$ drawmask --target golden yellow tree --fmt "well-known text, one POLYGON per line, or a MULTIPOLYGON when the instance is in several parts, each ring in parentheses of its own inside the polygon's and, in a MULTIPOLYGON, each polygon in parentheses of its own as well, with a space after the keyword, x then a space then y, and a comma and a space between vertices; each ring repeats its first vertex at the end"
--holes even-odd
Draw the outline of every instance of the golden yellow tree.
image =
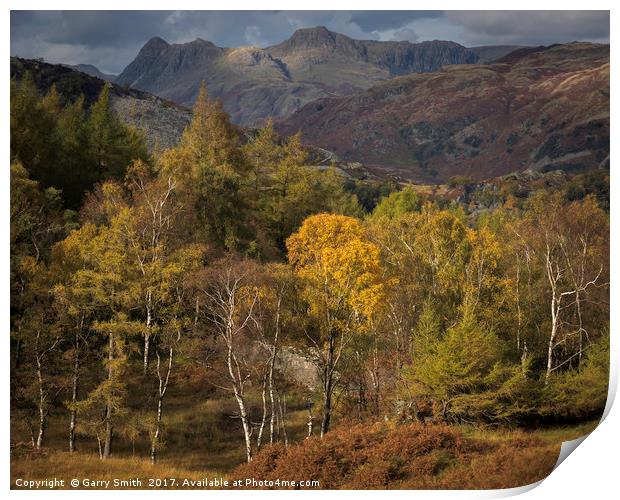
POLYGON ((302 283, 304 297, 306 301, 309 315, 315 320, 318 327, 315 332, 306 331, 321 372, 323 400, 321 435, 328 432, 332 413, 332 397, 337 379, 336 372, 345 348, 355 334, 366 327, 381 299, 384 286, 381 280, 381 270, 378 247, 368 240, 359 220, 343 215, 319 214, 307 218, 299 230, 287 240, 288 257, 302 283))

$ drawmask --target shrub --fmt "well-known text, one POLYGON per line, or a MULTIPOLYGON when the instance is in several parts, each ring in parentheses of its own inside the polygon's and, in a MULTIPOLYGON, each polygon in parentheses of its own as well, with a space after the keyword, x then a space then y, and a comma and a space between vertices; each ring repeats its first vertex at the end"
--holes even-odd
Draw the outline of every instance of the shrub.
POLYGON ((496 440, 464 437, 458 428, 441 425, 423 425, 418 423, 392 427, 384 423, 342 427, 327 434, 322 439, 315 437, 285 448, 280 445, 266 447, 257 454, 253 462, 238 467, 233 473, 234 477, 270 480, 319 480, 321 489, 363 489, 410 488, 417 489, 440 488, 499 488, 523 485, 539 480, 551 471, 558 455, 559 446, 547 444, 522 432, 517 432, 506 437, 502 435, 496 440))
POLYGON ((553 375, 545 392, 545 402, 541 410, 544 415, 552 415, 557 417, 580 418, 587 418, 600 417, 604 409, 607 399, 609 376, 609 335, 605 335, 601 338, 588 346, 584 361, 579 371, 571 370, 553 375))

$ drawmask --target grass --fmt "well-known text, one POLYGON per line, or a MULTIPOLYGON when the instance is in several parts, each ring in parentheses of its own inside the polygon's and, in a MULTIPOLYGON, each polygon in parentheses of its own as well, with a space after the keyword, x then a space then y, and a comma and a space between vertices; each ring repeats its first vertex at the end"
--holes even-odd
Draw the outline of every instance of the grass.
MULTIPOLYGON (((120 437, 114 442, 113 457, 105 461, 99 460, 96 441, 79 435, 77 453, 67 452, 67 415, 65 410, 57 409, 50 416, 45 450, 34 453, 29 444, 29 433, 23 421, 13 421, 11 431, 11 488, 17 479, 35 481, 54 477, 63 481, 66 489, 71 478, 110 481, 108 489, 163 488, 147 481, 152 478, 175 478, 178 483, 166 487, 181 488, 183 480, 202 481, 206 478, 254 477, 263 479, 303 475, 299 479, 321 478, 321 488, 489 488, 517 486, 543 478, 551 471, 557 459, 561 442, 583 436, 596 427, 596 422, 528 431, 504 429, 430 425, 419 427, 373 424, 373 432, 366 437, 368 426, 342 425, 322 441, 316 437, 306 441, 306 411, 292 402, 287 418, 287 434, 292 445, 285 449, 283 445, 265 446, 250 466, 246 465, 240 421, 234 418, 235 404, 229 395, 188 382, 178 384, 166 402, 164 443, 157 465, 150 464, 148 436, 143 435, 133 443, 120 437), (141 482, 117 486, 113 481, 137 479, 141 482), (425 444, 424 453, 419 454, 420 438, 425 444)), ((257 395, 251 397, 255 418, 259 407, 257 395)))
MULTIPOLYGON (((143 489, 149 485, 144 479, 153 478, 184 478, 195 480, 224 477, 245 460, 241 422, 232 416, 236 410, 236 404, 230 394, 216 392, 206 384, 190 382, 176 383, 164 405, 164 445, 159 454, 157 464, 151 465, 149 458, 149 441, 146 435, 141 436, 133 442, 120 436, 113 441, 113 457, 104 461, 99 460, 97 442, 88 436, 78 436, 78 451, 72 454, 68 452, 68 416, 66 410, 56 408, 50 415, 44 451, 38 453, 33 451, 29 443, 29 431, 23 420, 15 419, 11 426, 11 487, 15 487, 15 479, 37 480, 52 477, 64 480, 66 485, 73 478, 90 478, 104 480, 141 478, 143 489)), ((290 440, 300 440, 305 433, 305 411, 291 405, 287 418, 287 433, 290 440)), ((250 394, 251 406, 257 419, 259 408, 258 394, 250 394)))
POLYGON ((500 428, 496 430, 490 429, 483 429, 472 426, 461 426, 459 427, 465 437, 484 440, 497 443, 508 442, 516 438, 527 436, 534 436, 549 444, 558 445, 565 441, 573 440, 586 435, 594 430, 598 426, 598 421, 590 421, 574 425, 557 426, 541 428, 529 431, 517 429, 500 428))
MULTIPOLYGON (((15 482, 19 477, 23 480, 34 481, 52 477, 65 481, 62 489, 70 489, 69 481, 76 478, 81 480, 88 479, 102 481, 110 481, 111 486, 114 480, 129 481, 136 478, 140 480, 142 489, 149 489, 149 478, 175 478, 179 481, 186 479, 197 481, 209 477, 221 477, 218 471, 205 470, 199 471, 170 466, 166 461, 153 465, 143 458, 114 457, 102 462, 96 454, 83 452, 73 454, 61 451, 48 451, 41 453, 24 453, 17 459, 11 459, 11 487, 15 487, 15 482)), ((152 489, 161 489, 161 486, 152 485, 152 489)), ((118 487, 114 489, 131 489, 128 487, 118 487)))

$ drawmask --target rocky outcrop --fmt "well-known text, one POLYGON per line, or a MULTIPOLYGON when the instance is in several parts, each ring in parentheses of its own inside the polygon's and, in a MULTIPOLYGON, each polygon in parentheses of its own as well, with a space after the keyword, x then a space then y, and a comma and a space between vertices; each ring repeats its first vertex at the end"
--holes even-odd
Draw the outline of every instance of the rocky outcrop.
MULTIPOLYGON (((169 48, 169 44, 159 37, 153 37, 142 47, 137 56, 123 71, 116 79, 116 83, 123 85, 128 85, 137 84, 139 80, 157 60, 160 54, 169 48)), ((133 86, 139 88, 138 84, 133 86)))
POLYGON ((83 94, 87 108, 96 101, 104 85, 109 85, 112 107, 122 120, 145 133, 147 145, 151 150, 156 147, 164 149, 175 145, 191 118, 191 113, 188 109, 149 93, 123 87, 62 65, 54 65, 35 60, 11 58, 10 66, 11 78, 21 79, 26 71, 30 72, 41 94, 45 94, 54 85, 64 101, 73 101, 83 94))

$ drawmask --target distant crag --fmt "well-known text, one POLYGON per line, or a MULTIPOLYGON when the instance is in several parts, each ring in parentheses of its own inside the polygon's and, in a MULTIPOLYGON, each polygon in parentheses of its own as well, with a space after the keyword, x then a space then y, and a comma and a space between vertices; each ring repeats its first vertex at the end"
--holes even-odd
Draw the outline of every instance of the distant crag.
POLYGON ((478 56, 472 51, 454 42, 436 41, 419 43, 358 40, 327 30, 324 26, 298 30, 287 40, 277 45, 265 48, 253 47, 223 48, 200 38, 185 44, 170 44, 158 37, 151 38, 118 77, 116 83, 152 93, 186 106, 191 106, 196 98, 201 81, 205 81, 211 95, 222 100, 224 109, 230 114, 234 123, 247 126, 257 125, 267 117, 286 117, 310 101, 323 97, 349 95, 368 88, 377 83, 404 74, 435 71, 448 64, 470 64, 478 62, 478 56))

